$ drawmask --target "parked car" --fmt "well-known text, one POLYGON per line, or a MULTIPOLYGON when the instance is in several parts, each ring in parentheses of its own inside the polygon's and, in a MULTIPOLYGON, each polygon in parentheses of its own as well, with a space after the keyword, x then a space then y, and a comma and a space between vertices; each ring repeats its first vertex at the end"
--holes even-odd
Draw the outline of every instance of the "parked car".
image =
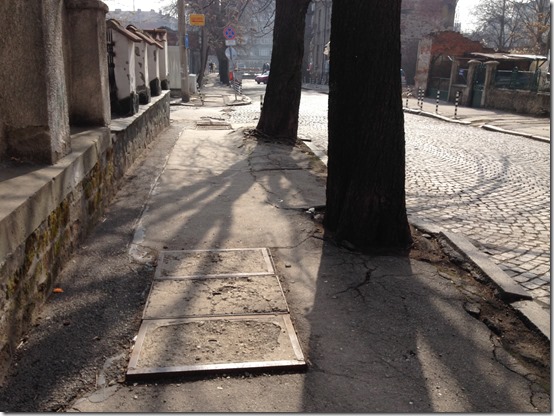
POLYGON ((261 74, 256 75, 255 80, 258 84, 262 83, 267 84, 268 79, 269 75, 269 71, 268 71, 261 74))

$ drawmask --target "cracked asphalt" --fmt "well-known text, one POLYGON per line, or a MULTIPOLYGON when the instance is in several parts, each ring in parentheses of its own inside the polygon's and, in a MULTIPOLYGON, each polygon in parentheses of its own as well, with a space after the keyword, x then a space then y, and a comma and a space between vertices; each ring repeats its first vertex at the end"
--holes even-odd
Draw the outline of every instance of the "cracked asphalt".
MULTIPOLYGON (((475 245, 490 256, 492 260, 546 308, 550 308, 550 144, 521 137, 438 120, 405 112, 406 152, 406 189, 408 214, 428 222, 434 223, 447 230, 464 234, 475 245)), ((299 122, 299 136, 307 141, 312 149, 325 161, 327 150, 327 95, 315 90, 303 90, 299 122)), ((236 107, 230 114, 232 123, 255 123, 259 115, 258 94, 252 94, 253 106, 236 107)), ((459 108, 458 113, 463 118, 464 108, 459 108)), ((480 121, 493 122, 489 116, 480 121)))

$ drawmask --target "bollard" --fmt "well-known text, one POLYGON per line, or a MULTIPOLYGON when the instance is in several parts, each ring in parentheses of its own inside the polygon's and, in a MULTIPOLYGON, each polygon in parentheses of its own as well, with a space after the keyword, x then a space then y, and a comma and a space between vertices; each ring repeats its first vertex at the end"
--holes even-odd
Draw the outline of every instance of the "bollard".
POLYGON ((435 113, 438 114, 439 103, 440 95, 440 90, 437 90, 436 105, 435 113))
POLYGON ((263 106, 264 96, 263 94, 261 95, 260 96, 260 110, 263 110, 263 106))
POLYGON ((419 109, 420 103, 420 88, 418 88, 417 91, 416 95, 417 97, 417 102, 416 107, 418 107, 419 109))
POLYGON ((409 86, 407 90, 406 102, 405 107, 408 108, 409 108, 408 102, 409 98, 409 97, 411 94, 411 89, 409 86))
POLYGON ((419 108, 421 112, 423 109, 423 104, 424 92, 422 88, 419 89, 420 98, 419 103, 419 108))
POLYGON ((458 91, 456 92, 455 107, 454 114, 454 118, 457 119, 457 113, 459 101, 460 95, 460 91, 458 91))

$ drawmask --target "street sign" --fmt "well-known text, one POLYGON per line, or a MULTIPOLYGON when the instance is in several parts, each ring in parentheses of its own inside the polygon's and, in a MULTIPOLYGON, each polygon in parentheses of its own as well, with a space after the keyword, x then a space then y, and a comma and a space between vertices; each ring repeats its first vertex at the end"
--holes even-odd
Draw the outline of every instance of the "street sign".
POLYGON ((237 57, 237 52, 234 48, 230 47, 228 47, 227 49, 226 47, 225 53, 226 57, 231 60, 235 60, 237 57))
POLYGON ((190 14, 189 18, 191 27, 192 26, 205 26, 205 15, 203 14, 190 14))
POLYGON ((235 46, 236 44, 236 40, 230 40, 226 39, 225 41, 225 45, 228 46, 235 46))
POLYGON ((229 40, 231 40, 235 39, 236 34, 234 28, 230 26, 229 26, 225 28, 223 34, 224 32, 224 37, 229 40))

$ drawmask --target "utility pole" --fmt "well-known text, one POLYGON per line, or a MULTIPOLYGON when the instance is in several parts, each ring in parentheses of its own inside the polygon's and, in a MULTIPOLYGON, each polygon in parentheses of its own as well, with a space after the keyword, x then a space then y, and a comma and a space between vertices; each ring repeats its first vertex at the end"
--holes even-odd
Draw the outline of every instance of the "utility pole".
POLYGON ((188 60, 186 46, 185 42, 186 34, 186 30, 185 7, 184 0, 178 0, 178 16, 179 38, 179 44, 181 71, 181 96, 183 102, 189 102, 190 100, 189 84, 188 69, 188 60))

